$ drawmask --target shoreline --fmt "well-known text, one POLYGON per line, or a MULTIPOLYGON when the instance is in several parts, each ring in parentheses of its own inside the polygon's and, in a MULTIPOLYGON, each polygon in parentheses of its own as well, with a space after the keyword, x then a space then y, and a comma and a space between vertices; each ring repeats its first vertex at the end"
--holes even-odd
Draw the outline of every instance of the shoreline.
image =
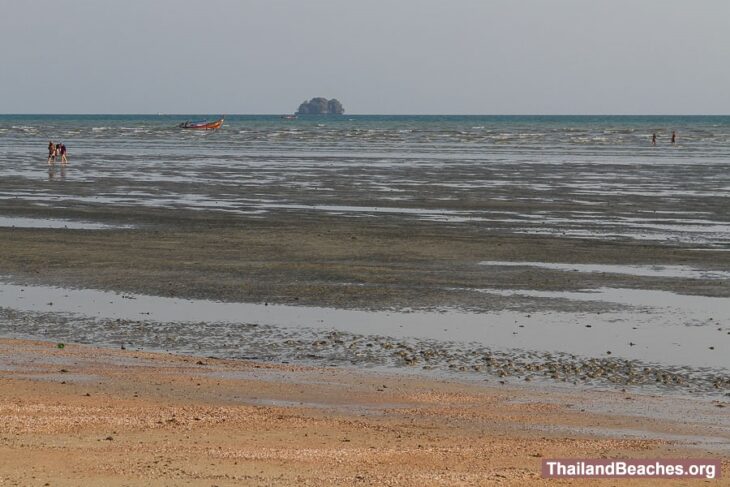
MULTIPOLYGON (((0 333, 8 338, 41 339, 98 346, 133 348, 142 351, 184 353, 226 359, 249 359, 277 363, 407 371, 429 376, 481 381, 553 383, 583 388, 604 387, 650 393, 725 398, 730 385, 721 340, 730 333, 721 320, 702 334, 693 328, 659 338, 654 327, 638 330, 637 314, 593 307, 596 317, 589 317, 578 328, 571 321, 584 315, 559 308, 526 312, 469 312, 457 309, 372 311, 275 304, 231 303, 46 286, 9 284, 0 279, 0 333), (657 362, 650 362, 646 346, 634 350, 632 341, 627 348, 623 337, 651 339, 659 356, 672 347, 676 356, 657 362), (693 348, 678 349, 674 339, 690 340, 710 349, 709 353, 692 358, 693 348), (579 338, 571 343, 560 341, 580 332, 579 338), (572 345, 573 351, 550 348, 572 345), (515 347, 517 338, 528 346, 515 347), (609 333, 621 339, 602 339, 609 333), (559 321, 550 316, 565 315, 559 321), (634 326, 620 326, 620 320, 634 326), (477 334, 464 335, 471 329, 477 334)), ((714 298, 691 298, 705 305, 714 298)), ((634 296, 641 291, 622 290, 634 296)))
MULTIPOLYGON (((37 298, 36 308, 12 304, 12 291, 5 289, 4 331, 72 342, 138 345, 145 349, 194 351, 196 333, 215 338, 206 349, 208 355, 320 364, 413 366, 485 374, 492 380, 554 380, 559 383, 604 381, 619 389, 654 384, 722 398, 730 389, 729 364, 724 366, 730 329, 722 320, 722 306, 730 292, 723 277, 730 267, 728 252, 702 251, 634 242, 600 242, 483 232, 475 228, 388 219, 356 220, 312 214, 298 219, 285 212, 265 221, 253 219, 242 221, 212 212, 194 213, 96 207, 92 213, 98 222, 146 220, 146 227, 122 230, 22 229, 0 228, 0 264, 9 282, 62 288, 37 298), (174 308, 196 310, 195 299, 212 300, 237 311, 221 319, 222 307, 196 317, 156 317, 154 312, 164 301, 174 308), (666 300, 687 299, 694 307, 675 320, 672 309, 646 311, 629 298, 644 294, 666 300), (653 272, 576 272, 581 264, 599 264, 609 267, 640 265, 653 272), (600 301, 602 289, 625 290, 628 302, 600 301), (117 301, 128 313, 84 307, 93 301, 117 301), (112 291, 118 295, 87 297, 72 289, 112 291), (558 268, 530 267, 530 262, 563 262, 558 268), (702 268, 714 276, 691 271, 688 279, 671 273, 702 268), (654 361, 665 356, 677 357, 672 363, 654 361), (215 324, 229 320, 229 330, 215 324)), ((68 210, 50 209, 46 214, 63 216, 68 210)))
MULTIPOLYGON (((64 486, 104 482, 110 485, 159 485, 184 482, 193 485, 328 485, 381 483, 457 485, 500 482, 506 485, 551 485, 555 482, 538 477, 541 457, 702 458, 721 458, 725 472, 730 468, 727 446, 730 442, 727 417, 719 402, 690 400, 614 391, 551 392, 340 369, 279 365, 101 348, 68 344, 62 350, 47 342, 0 339, 0 408, 4 434, 0 440, 0 450, 7 461, 0 465, 0 478, 10 485, 45 484, 64 486), (663 411, 664 419, 653 416, 655 410, 663 411)), ((679 485, 685 482, 621 480, 622 485, 679 485)), ((603 485, 603 481, 573 480, 570 485, 603 485)))

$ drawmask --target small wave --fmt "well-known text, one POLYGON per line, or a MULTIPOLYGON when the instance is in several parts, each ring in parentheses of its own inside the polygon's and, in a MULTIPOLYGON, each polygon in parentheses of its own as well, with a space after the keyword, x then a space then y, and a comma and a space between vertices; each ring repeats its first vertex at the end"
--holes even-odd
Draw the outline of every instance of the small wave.
POLYGON ((16 131, 16 132, 20 132, 26 134, 37 134, 38 130, 34 127, 30 126, 12 126, 12 129, 16 131))
POLYGON ((570 142, 578 144, 589 144, 604 143, 609 141, 609 138, 601 136, 581 136, 577 137, 570 137, 569 140, 570 142))

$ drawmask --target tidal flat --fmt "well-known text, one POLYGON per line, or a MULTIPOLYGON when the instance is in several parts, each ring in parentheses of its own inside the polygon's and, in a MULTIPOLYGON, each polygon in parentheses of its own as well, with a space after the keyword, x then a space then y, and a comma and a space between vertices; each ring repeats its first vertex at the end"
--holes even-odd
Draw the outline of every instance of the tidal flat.
MULTIPOLYGON (((0 228, 4 284, 0 290, 5 335, 111 346, 127 345, 155 351, 174 351, 226 358, 251 357, 276 362, 363 367, 403 367, 433 375, 439 372, 495 380, 630 387, 723 397, 730 389, 728 356, 730 293, 726 276, 729 267, 727 252, 653 244, 642 241, 599 242, 546 236, 496 235, 476 227, 384 217, 356 220, 313 212, 294 216, 282 210, 263 220, 216 213, 117 207, 110 219, 108 206, 88 208, 85 219, 102 222, 111 228, 92 230, 68 228, 0 228), (136 220, 136 228, 114 229, 115 222, 136 220)), ((43 209, 58 219, 72 219, 78 210, 43 209)))

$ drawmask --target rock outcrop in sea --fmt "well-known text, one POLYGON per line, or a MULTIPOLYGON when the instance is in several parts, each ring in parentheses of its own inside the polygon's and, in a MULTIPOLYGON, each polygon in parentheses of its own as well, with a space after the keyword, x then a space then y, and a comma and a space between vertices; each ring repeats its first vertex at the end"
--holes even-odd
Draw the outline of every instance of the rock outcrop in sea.
POLYGON ((334 98, 329 100, 322 97, 315 97, 308 101, 304 101, 299 107, 296 113, 298 115, 340 115, 344 113, 344 109, 340 101, 334 98))

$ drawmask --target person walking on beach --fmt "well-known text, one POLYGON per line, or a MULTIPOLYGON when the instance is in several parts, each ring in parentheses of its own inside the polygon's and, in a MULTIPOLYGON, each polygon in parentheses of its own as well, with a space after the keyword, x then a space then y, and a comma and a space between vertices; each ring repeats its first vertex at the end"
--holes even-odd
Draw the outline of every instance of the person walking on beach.
POLYGON ((652 138, 652 145, 655 146, 656 146, 656 140, 657 138, 656 133, 653 133, 652 138))
POLYGON ((676 142, 676 131, 672 131, 671 140, 671 144, 673 144, 673 146, 676 142))
POLYGON ((66 155, 67 152, 65 144, 61 143, 60 146, 61 165, 66 165, 68 162, 66 155))
POLYGON ((51 141, 49 141, 48 150, 48 165, 52 164, 50 163, 55 163, 55 160, 56 152, 54 143, 51 141))

